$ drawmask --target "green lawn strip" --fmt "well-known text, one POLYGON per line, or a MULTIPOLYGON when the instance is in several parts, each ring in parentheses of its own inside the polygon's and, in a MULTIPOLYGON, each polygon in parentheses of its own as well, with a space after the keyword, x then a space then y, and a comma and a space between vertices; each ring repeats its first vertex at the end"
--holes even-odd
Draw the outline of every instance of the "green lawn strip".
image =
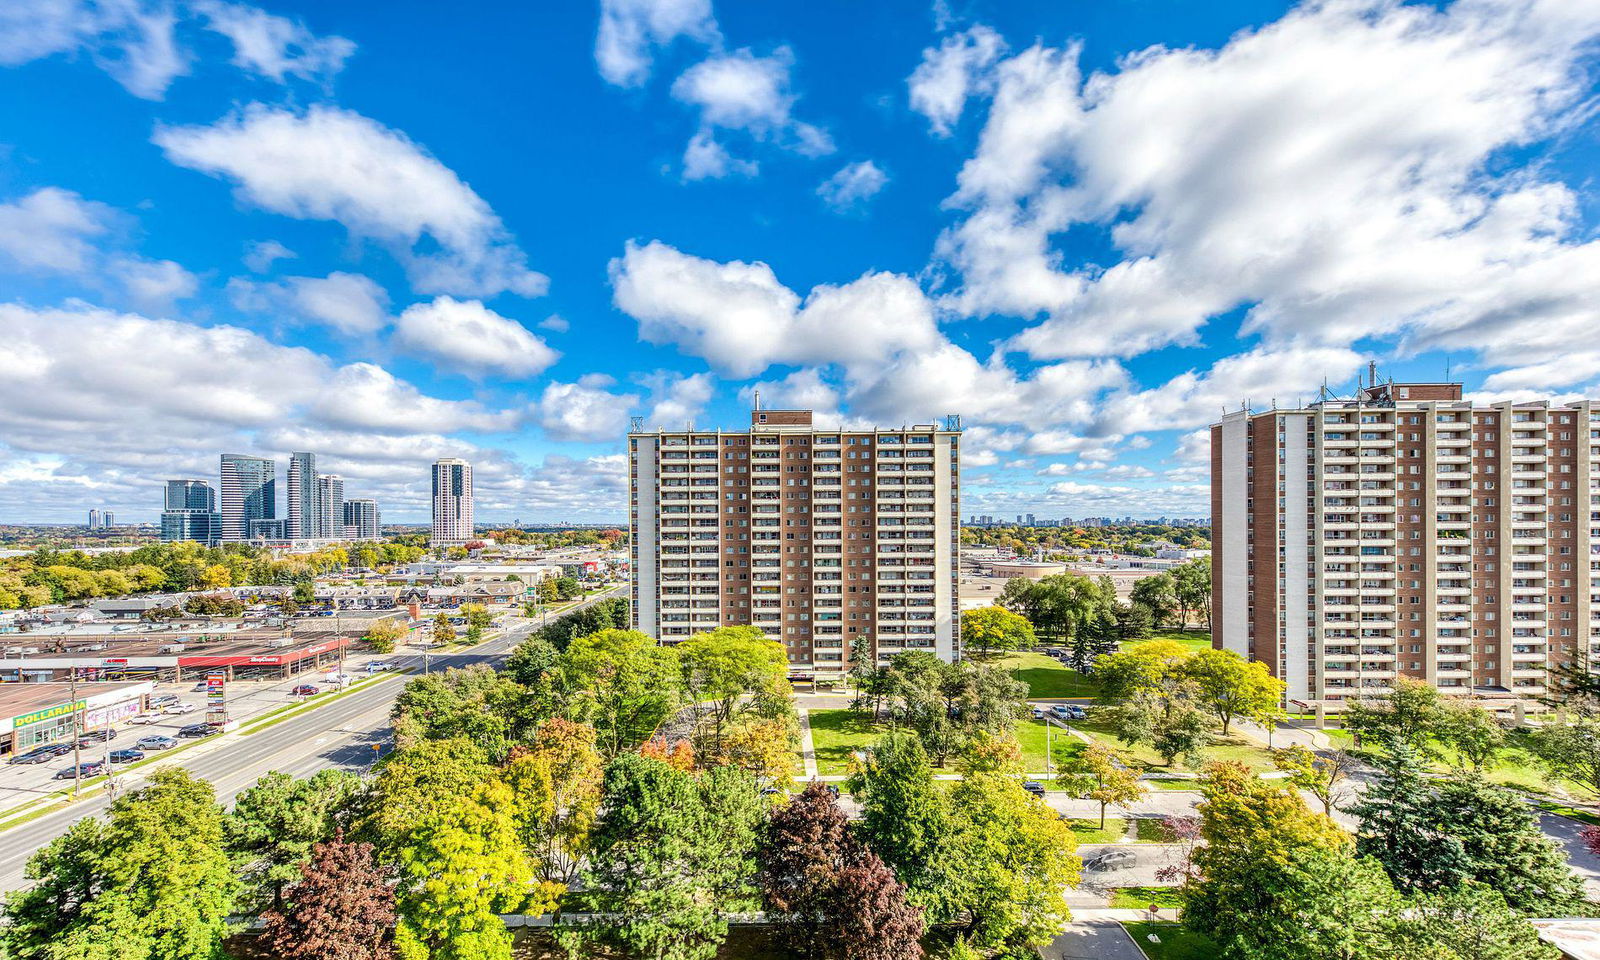
POLYGON ((1113 889, 1109 907, 1116 909, 1146 909, 1153 904, 1163 909, 1180 909, 1184 904, 1184 899, 1179 889, 1175 887, 1123 887, 1113 889))
POLYGON ((1199 781, 1195 779, 1153 778, 1145 778, 1141 782, 1152 789, 1172 791, 1198 791, 1200 787, 1199 781))
MULTIPOLYGON (((1562 793, 1558 782, 1554 782, 1540 766, 1527 745, 1528 731, 1514 730, 1507 733, 1507 747, 1501 751, 1496 765, 1484 773, 1489 781, 1514 789, 1541 795, 1556 795, 1562 793)), ((1328 735, 1334 747, 1356 753, 1371 760, 1371 750, 1356 748, 1353 733, 1343 729, 1328 729, 1321 732, 1328 735)), ((1439 753, 1439 759, 1431 764, 1433 770, 1440 772, 1455 770, 1456 753, 1450 748, 1441 744, 1434 744, 1433 748, 1439 753)))
POLYGON ((1600 826, 1600 816, 1592 812, 1553 802, 1542 801, 1535 804, 1540 810, 1572 819, 1590 825, 1600 826))
POLYGON ((1012 676, 1028 685, 1030 699, 1094 698, 1098 693, 1098 688, 1091 679, 1066 666, 1056 659, 1041 653, 1019 652, 995 658, 992 662, 1009 670, 1012 676))
POLYGON ((1212 642, 1211 633, 1204 631, 1186 631, 1167 629, 1153 631, 1145 640, 1168 640, 1176 642, 1193 651, 1212 649, 1212 642))
POLYGON ((1216 944, 1202 935, 1185 930, 1175 922, 1123 922, 1124 927, 1149 960, 1216 960, 1221 954, 1216 944), (1149 938, 1153 933, 1158 941, 1152 942, 1149 938))
MULTIPOLYGON (((1070 726, 1107 745, 1122 751, 1148 772, 1161 773, 1189 773, 1180 760, 1174 767, 1165 765, 1160 755, 1147 745, 1128 745, 1116 737, 1109 724, 1091 712, 1088 720, 1068 722, 1070 726)), ((1226 760, 1242 762, 1258 772, 1274 769, 1269 752, 1264 745, 1237 735, 1232 735, 1226 738, 1218 737, 1203 753, 1204 760, 1226 760)))
POLYGON ((1169 841, 1169 836, 1164 827, 1165 817, 1140 817, 1135 820, 1137 841, 1142 842, 1164 843, 1169 841))
POLYGON ((355 693, 388 678, 406 675, 415 672, 415 668, 407 668, 403 670, 390 671, 380 674, 369 680, 362 681, 336 693, 314 697, 308 702, 289 706, 255 718, 243 724, 237 732, 242 735, 258 732, 355 693))
POLYGON ((1080 845, 1118 843, 1123 841, 1126 833, 1126 820, 1108 816, 1105 821, 1105 827, 1101 829, 1099 819, 1069 819, 1065 821, 1073 831, 1080 845))
POLYGON ((882 733, 865 714, 847 709, 811 710, 809 716, 818 771, 823 776, 848 774, 852 753, 870 746, 882 733))

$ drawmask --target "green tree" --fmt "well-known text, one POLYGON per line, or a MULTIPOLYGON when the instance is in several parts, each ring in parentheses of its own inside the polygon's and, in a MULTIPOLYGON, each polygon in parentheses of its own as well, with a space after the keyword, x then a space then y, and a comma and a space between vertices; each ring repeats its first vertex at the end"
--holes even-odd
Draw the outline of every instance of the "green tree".
POLYGON ((1466 883, 1434 894, 1417 896, 1407 903, 1396 924, 1396 956, 1421 960, 1560 960, 1561 951, 1542 941, 1533 925, 1507 905, 1504 897, 1484 884, 1466 883))
POLYGON ((502 771, 501 776, 511 786, 517 805, 518 830, 547 893, 561 892, 571 884, 586 853, 601 798, 603 764, 595 745, 594 728, 554 717, 539 725, 524 753, 520 751, 502 771))
POLYGON ((554 579, 553 583, 558 599, 563 601, 574 599, 581 595, 582 591, 581 585, 577 579, 569 576, 561 576, 554 579))
POLYGON ((1035 645, 1037 640, 1033 626, 1025 617, 999 606, 990 605, 962 612, 960 626, 963 646, 980 651, 982 656, 986 658, 994 651, 1027 649, 1035 645))
POLYGON ((456 634, 449 615, 442 610, 435 616, 432 631, 432 638, 435 644, 450 644, 455 642, 456 634))
POLYGON ((677 649, 659 644, 638 631, 609 629, 573 639, 556 664, 568 718, 591 723, 596 730, 602 755, 615 756, 646 741, 677 706, 680 681, 677 649))
POLYGON ((1171 623, 1180 609, 1180 601, 1176 591, 1175 581, 1170 574, 1164 572, 1136 580, 1130 590, 1130 599, 1133 604, 1142 605, 1148 609, 1156 627, 1171 623))
POLYGON ((580 935, 605 941, 637 955, 666 960, 710 960, 727 933, 726 912, 755 907, 756 846, 766 811, 752 779, 742 772, 720 767, 697 776, 656 760, 625 752, 612 761, 605 773, 603 812, 595 831, 586 879, 605 917, 582 929, 580 935))
POLYGON ((1212 574, 1210 557, 1201 557, 1180 565, 1171 571, 1175 591, 1181 607, 1188 612, 1198 614, 1208 632, 1212 631, 1212 574))
POLYGON ((1430 739, 1438 729, 1441 710, 1439 693, 1431 684, 1403 677, 1395 678, 1391 694, 1370 701, 1359 700, 1349 703, 1344 719, 1345 727, 1356 735, 1358 744, 1373 739, 1384 745, 1397 742, 1413 749, 1431 753, 1430 739))
POLYGON ((269 903, 281 911, 284 885, 301 877, 301 868, 315 845, 333 837, 339 816, 348 810, 361 785, 358 775, 330 768, 303 780, 278 772, 270 772, 237 796, 233 810, 222 822, 226 847, 237 866, 245 887, 241 902, 259 908, 269 903))
POLYGON ((1182 664, 1183 675, 1195 684, 1197 705, 1219 719, 1224 737, 1228 735, 1232 721, 1237 718, 1260 721, 1270 721, 1280 715, 1286 684, 1269 673, 1264 663, 1246 660, 1231 650, 1203 649, 1188 657, 1182 664))
POLYGON ((374 843, 382 859, 392 864, 397 862, 411 835, 424 821, 437 818, 454 798, 469 795, 492 775, 493 769, 481 747, 467 739, 423 740, 399 749, 386 758, 375 777, 358 827, 361 838, 374 843))
POLYGON ((292 599, 296 602, 302 604, 308 604, 315 601, 315 584, 311 579, 295 582, 292 593, 292 599))
POLYGON ((6 910, 8 924, 0 933, 11 956, 20 960, 210 960, 220 954, 226 919, 233 905, 236 883, 223 848, 222 815, 211 786, 177 767, 151 773, 147 786, 114 801, 108 822, 85 818, 30 858, 26 874, 36 885, 9 897, 6 910))
POLYGON ((1571 783, 1592 794, 1600 797, 1600 717, 1586 712, 1567 717, 1549 720, 1533 731, 1528 744, 1543 768, 1553 777, 1571 783))
POLYGON ((846 785, 861 807, 859 830, 872 849, 891 866, 907 889, 910 902, 926 907, 930 924, 951 923, 959 916, 967 883, 954 853, 954 826, 946 797, 936 786, 928 757, 919 739, 912 732, 892 731, 877 742, 846 785))
POLYGON ((1354 757, 1343 750, 1320 754, 1302 745, 1295 744, 1272 752, 1275 769, 1288 774, 1287 781, 1296 788, 1312 793, 1322 804, 1326 815, 1332 816, 1339 785, 1347 780, 1356 767, 1354 757))
POLYGON ((374 622, 366 632, 365 639, 374 651, 380 654, 392 654, 399 643, 408 633, 408 628, 398 620, 390 618, 374 622))
POLYGON ((1057 785, 1074 797, 1092 799, 1100 804, 1100 828, 1105 828, 1107 806, 1114 805, 1126 808, 1138 802, 1148 792, 1136 772, 1130 769, 1125 759, 1109 747, 1096 743, 1079 750, 1067 759, 1057 776, 1057 785))
POLYGON ((478 663, 416 677, 408 681, 391 709, 397 746, 405 747, 426 739, 439 740, 464 739, 477 744, 488 758, 503 759, 522 731, 525 690, 513 680, 486 664, 478 663))
POLYGON ((759 628, 750 626, 727 626, 696 634, 677 646, 684 688, 699 720, 703 711, 709 716, 712 736, 709 745, 720 749, 725 731, 744 714, 769 718, 793 715, 792 688, 788 679, 788 656, 780 643, 765 636, 759 628))
POLYGON ((1435 735, 1441 744, 1451 749, 1455 765, 1481 772, 1494 768, 1506 743, 1506 730, 1490 711, 1474 704, 1447 700, 1441 704, 1435 724, 1435 735))
POLYGON ((491 779, 469 793, 447 797, 414 826, 401 849, 398 866, 396 948, 402 960, 510 960, 511 935, 498 914, 519 910, 527 896, 533 873, 516 830, 515 801, 508 785, 491 779))

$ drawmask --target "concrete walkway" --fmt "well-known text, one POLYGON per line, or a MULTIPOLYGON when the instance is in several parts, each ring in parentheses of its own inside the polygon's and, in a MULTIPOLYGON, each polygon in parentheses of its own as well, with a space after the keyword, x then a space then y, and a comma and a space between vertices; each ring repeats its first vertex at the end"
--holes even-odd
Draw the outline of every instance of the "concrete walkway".
POLYGON ((1276 728, 1270 733, 1264 728, 1253 722, 1237 718, 1231 725, 1231 730, 1265 745, 1280 749, 1297 744, 1316 750, 1327 750, 1333 748, 1332 740, 1324 732, 1311 727, 1305 727, 1284 725, 1276 728))
POLYGON ((803 765, 804 779, 808 781, 818 778, 818 768, 815 755, 813 735, 809 720, 809 709, 802 707, 797 709, 800 735, 800 752, 803 765))

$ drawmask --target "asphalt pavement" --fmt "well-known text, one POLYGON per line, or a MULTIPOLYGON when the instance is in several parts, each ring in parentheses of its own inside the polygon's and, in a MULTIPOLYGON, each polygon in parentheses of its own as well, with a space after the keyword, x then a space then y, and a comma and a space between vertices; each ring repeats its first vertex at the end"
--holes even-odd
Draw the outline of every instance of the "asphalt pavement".
MULTIPOLYGON (((389 710, 410 675, 396 672, 337 699, 254 732, 221 735, 173 757, 171 762, 214 784, 220 801, 230 805, 236 795, 273 770, 304 777, 323 769, 338 768, 363 773, 390 745, 389 710)), ((110 799, 102 793, 50 811, 0 833, 0 892, 27 886, 24 870, 28 858, 38 849, 63 833, 79 818, 105 812, 110 799)), ((514 646, 541 624, 517 618, 518 622, 494 638, 460 653, 428 653, 426 666, 433 671, 479 663, 501 664, 514 646)), ((119 790, 136 789, 153 766, 119 776, 119 790)), ((398 655, 388 658, 400 670, 423 667, 423 655, 398 655)), ((613 595, 609 590, 562 612, 566 613, 613 595)))

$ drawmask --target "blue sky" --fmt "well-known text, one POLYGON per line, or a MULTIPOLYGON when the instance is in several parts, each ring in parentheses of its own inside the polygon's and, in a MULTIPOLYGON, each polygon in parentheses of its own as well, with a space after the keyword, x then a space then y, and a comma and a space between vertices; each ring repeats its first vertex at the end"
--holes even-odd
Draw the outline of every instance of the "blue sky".
POLYGON ((768 405, 814 406, 825 421, 895 424, 960 413, 969 431, 964 513, 1204 515, 1207 425, 1226 406, 1311 399, 1323 383, 1347 393, 1368 358, 1394 378, 1442 379, 1446 365, 1479 397, 1593 396, 1600 377, 1596 79, 1600 10, 1591 0, 1456 0, 1455 4, 1104 2, 714 4, 711 0, 605 0, 601 3, 231 3, 218 0, 14 0, 0 8, 0 474, 0 522, 79 520, 94 505, 130 520, 155 519, 163 478, 215 475, 218 453, 311 450, 395 521, 425 519, 427 463, 446 454, 475 462, 482 520, 611 520, 625 517, 623 437, 630 415, 661 425, 740 426, 756 388, 768 405))

